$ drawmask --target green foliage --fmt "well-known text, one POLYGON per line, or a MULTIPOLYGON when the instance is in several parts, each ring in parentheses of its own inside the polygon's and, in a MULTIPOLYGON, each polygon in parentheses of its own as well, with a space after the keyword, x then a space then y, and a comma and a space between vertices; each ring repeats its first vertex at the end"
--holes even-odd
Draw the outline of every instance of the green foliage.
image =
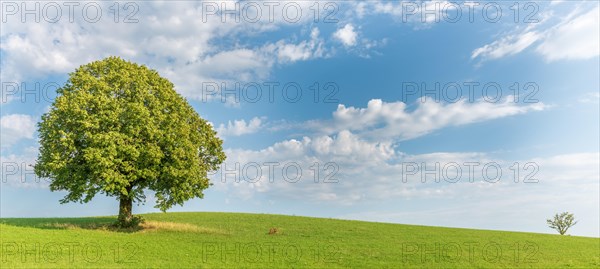
POLYGON ((60 202, 88 202, 98 193, 138 202, 145 202, 144 189, 154 190, 157 200, 156 207, 164 211, 177 204, 181 205, 186 201, 195 197, 202 198, 204 190, 210 186, 206 173, 216 170, 225 158, 222 143, 211 126, 195 112, 185 99, 176 92, 172 83, 147 67, 126 61, 116 57, 109 58, 84 65, 73 72, 64 86, 57 90, 58 95, 48 113, 44 114, 38 126, 40 150, 35 168, 36 175, 51 179, 50 190, 55 191, 63 190, 69 192, 60 202))
POLYGON ((556 230, 562 235, 564 235, 570 227, 574 226, 577 222, 574 218, 574 215, 568 212, 564 212, 559 214, 555 214, 554 219, 547 219, 547 223, 549 227, 556 230))

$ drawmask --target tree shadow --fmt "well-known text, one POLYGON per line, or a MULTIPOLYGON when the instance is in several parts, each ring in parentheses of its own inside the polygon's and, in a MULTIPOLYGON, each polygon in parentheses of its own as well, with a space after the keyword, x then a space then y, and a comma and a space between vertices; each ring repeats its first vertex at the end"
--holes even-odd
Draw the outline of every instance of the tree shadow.
POLYGON ((76 229, 108 231, 126 233, 132 233, 144 230, 140 226, 128 228, 122 228, 115 226, 117 219, 116 217, 90 217, 86 218, 6 218, 0 219, 0 224, 1 224, 19 227, 26 227, 39 229, 62 230, 76 229))

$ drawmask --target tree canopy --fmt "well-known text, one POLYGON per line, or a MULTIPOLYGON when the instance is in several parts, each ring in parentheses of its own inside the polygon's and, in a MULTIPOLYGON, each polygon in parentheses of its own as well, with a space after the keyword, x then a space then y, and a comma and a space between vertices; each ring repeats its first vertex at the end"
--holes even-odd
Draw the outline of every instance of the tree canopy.
POLYGON ((578 223, 576 222, 573 214, 568 212, 563 212, 559 214, 558 213, 556 214, 555 215, 553 219, 547 219, 547 223, 550 228, 554 229, 559 232, 560 235, 564 235, 570 227, 571 227, 578 223))
POLYGON ((131 220, 131 202, 145 202, 144 189, 155 192, 157 208, 165 211, 175 205, 196 197, 203 198, 203 191, 211 185, 207 176, 210 171, 217 170, 225 158, 221 140, 208 122, 200 117, 187 101, 175 91, 172 83, 145 66, 126 61, 118 57, 111 57, 81 66, 71 73, 65 85, 57 90, 57 97, 38 125, 40 147, 35 172, 38 176, 50 178, 50 190, 69 192, 60 202, 89 202, 98 192, 121 200, 120 219, 131 220))

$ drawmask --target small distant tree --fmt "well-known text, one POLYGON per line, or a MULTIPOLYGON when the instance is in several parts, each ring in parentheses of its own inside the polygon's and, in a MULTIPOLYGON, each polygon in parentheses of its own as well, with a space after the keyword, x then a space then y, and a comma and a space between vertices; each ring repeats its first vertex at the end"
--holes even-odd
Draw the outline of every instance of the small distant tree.
POLYGON ((564 235, 570 227, 571 227, 578 223, 576 222, 573 214, 568 212, 564 212, 559 214, 555 214, 554 219, 547 219, 547 224, 548 224, 550 228, 557 230, 560 234, 560 235, 564 235))
POLYGON ((186 201, 195 197, 203 198, 203 191, 211 185, 207 176, 209 172, 217 170, 226 157, 222 149, 222 141, 208 122, 200 117, 188 102, 174 90, 174 85, 155 71, 114 56, 84 65, 72 72, 66 84, 57 91, 58 96, 38 126, 40 150, 35 168, 36 175, 51 179, 50 187, 51 191, 66 191, 67 195, 60 202, 89 202, 98 192, 115 198, 120 201, 118 223, 122 227, 134 226, 138 220, 132 217, 132 203, 145 201, 144 189, 152 190, 156 198, 156 207, 164 211, 175 205, 181 205, 186 201))

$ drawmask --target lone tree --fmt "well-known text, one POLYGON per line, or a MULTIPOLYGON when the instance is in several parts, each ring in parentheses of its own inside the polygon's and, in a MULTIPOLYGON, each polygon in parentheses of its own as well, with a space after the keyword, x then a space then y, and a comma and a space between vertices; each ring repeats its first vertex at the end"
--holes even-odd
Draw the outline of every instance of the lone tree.
POLYGON ((570 213, 566 212, 564 212, 559 214, 555 214, 554 219, 547 219, 547 224, 548 224, 550 228, 557 230, 560 234, 560 235, 564 235, 570 227, 574 226, 574 225, 578 222, 574 220, 574 215, 570 213))
POLYGON ((217 170, 225 158, 221 141, 209 123, 200 117, 184 98, 175 92, 173 84, 153 70, 117 57, 110 57, 80 67, 70 74, 67 83, 57 90, 58 96, 54 101, 49 111, 42 116, 42 120, 38 125, 40 148, 37 161, 34 167, 37 176, 49 178, 51 191, 68 191, 61 203, 74 202, 87 203, 98 193, 115 197, 120 201, 118 223, 122 228, 137 224, 137 219, 132 216, 132 202, 145 202, 144 189, 155 191, 156 207, 164 212, 176 204, 182 205, 186 201, 195 197, 203 198, 203 191, 211 185, 207 176, 208 172, 217 170))

